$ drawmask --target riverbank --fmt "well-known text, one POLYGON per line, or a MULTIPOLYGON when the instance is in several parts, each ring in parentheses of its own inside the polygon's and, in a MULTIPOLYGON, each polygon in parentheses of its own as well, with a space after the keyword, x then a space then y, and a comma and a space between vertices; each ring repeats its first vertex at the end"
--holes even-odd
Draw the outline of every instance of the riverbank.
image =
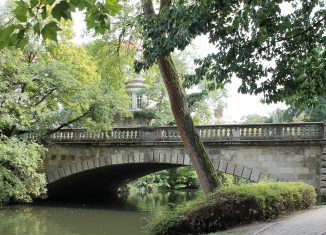
POLYGON ((292 182, 283 182, 281 183, 261 183, 239 186, 224 187, 209 195, 177 207, 168 209, 153 219, 152 225, 149 230, 150 234, 157 235, 204 234, 206 233, 224 230, 238 225, 258 221, 275 219, 283 215, 310 208, 314 205, 316 196, 314 188, 304 183, 292 182))
POLYGON ((318 207, 315 207, 309 210, 300 212, 286 216, 276 220, 265 222, 256 222, 252 224, 248 225, 243 225, 235 228, 220 232, 212 233, 207 235, 276 235, 322 235, 326 234, 326 225, 325 221, 326 215, 326 205, 318 207))

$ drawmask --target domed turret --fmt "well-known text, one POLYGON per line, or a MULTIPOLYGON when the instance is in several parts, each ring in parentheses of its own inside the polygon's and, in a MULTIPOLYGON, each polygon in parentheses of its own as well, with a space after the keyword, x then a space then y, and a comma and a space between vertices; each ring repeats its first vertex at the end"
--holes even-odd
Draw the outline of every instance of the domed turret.
POLYGON ((152 117, 146 115, 146 111, 144 111, 144 108, 146 108, 147 101, 147 97, 142 93, 144 93, 144 89, 146 86, 143 78, 139 77, 137 78, 126 82, 126 90, 129 96, 131 101, 130 105, 130 109, 133 113, 133 118, 117 119, 115 120, 116 126, 117 127, 131 127, 146 126, 150 126, 152 118, 152 117))
POLYGON ((143 91, 145 87, 145 85, 144 80, 140 77, 137 78, 126 83, 126 88, 127 92, 131 99, 130 109, 133 111, 139 111, 143 106, 143 105, 146 101, 146 96, 143 95, 143 91))

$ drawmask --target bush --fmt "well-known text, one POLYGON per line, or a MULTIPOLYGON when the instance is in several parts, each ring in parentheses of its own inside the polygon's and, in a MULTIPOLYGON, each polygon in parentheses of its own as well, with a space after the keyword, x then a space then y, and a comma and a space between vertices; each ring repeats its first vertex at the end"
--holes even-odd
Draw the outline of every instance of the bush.
POLYGON ((46 194, 46 185, 45 174, 39 172, 43 166, 43 162, 41 156, 43 149, 40 145, 34 143, 30 143, 14 138, 9 139, 1 139, 0 142, 0 206, 12 202, 31 202, 35 198, 44 197, 46 194))
POLYGON ((259 220, 274 219, 281 215, 295 211, 310 208, 315 202, 316 194, 314 188, 304 183, 296 182, 283 182, 281 183, 261 183, 224 187, 212 194, 194 201, 183 204, 173 209, 167 209, 153 220, 149 230, 150 234, 159 235, 201 234, 223 230, 232 226, 259 220))

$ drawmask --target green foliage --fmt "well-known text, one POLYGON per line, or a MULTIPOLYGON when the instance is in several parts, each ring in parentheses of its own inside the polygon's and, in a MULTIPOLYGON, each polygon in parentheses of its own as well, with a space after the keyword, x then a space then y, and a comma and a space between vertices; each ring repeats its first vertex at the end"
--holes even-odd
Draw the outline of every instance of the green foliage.
POLYGON ((118 2, 120 0, 107 0, 103 2, 101 1, 85 0, 81 1, 77 0, 65 1, 45 0, 39 1, 41 0, 16 0, 12 11, 13 15, 4 20, 8 23, 0 27, 0 49, 9 46, 17 46, 23 49, 27 43, 32 32, 38 37, 42 36, 43 39, 57 40, 57 33, 61 30, 60 21, 62 19, 66 20, 71 19, 71 13, 77 10, 85 10, 85 14, 87 27, 95 30, 95 32, 103 34, 110 26, 109 15, 116 15, 122 7, 118 2))
MULTIPOLYGON (((215 120, 213 119, 218 119, 214 112, 222 112, 226 106, 225 102, 223 100, 227 95, 226 90, 222 90, 208 91, 204 84, 200 84, 202 85, 195 90, 199 91, 186 94, 186 98, 188 102, 188 106, 190 110, 193 120, 196 125, 213 124, 215 120)), ((148 110, 154 113, 153 124, 154 126, 158 126, 175 125, 174 119, 167 94, 167 92, 163 82, 160 76, 152 72, 150 73, 154 75, 147 88, 145 88, 144 93, 147 97, 150 102, 155 104, 154 108, 148 110)))
POLYGON ((207 34, 210 42, 216 46, 218 53, 211 53, 205 58, 196 60, 197 67, 195 75, 189 75, 185 83, 189 86, 198 83, 203 79, 209 82, 209 88, 219 88, 232 80, 235 74, 242 82, 238 92, 256 94, 262 93, 266 103, 282 101, 302 107, 316 104, 316 97, 325 95, 325 67, 325 23, 326 11, 324 6, 320 5, 318 0, 308 1, 212 1, 175 1, 170 10, 161 12, 160 16, 140 17, 140 21, 143 26, 144 35, 144 60, 137 64, 137 70, 149 68, 159 55, 167 55, 176 49, 184 50, 197 35, 207 34), (283 9, 292 4, 294 12, 288 13, 282 10, 282 4, 285 5, 283 9))
POLYGON ((0 140, 0 206, 10 201, 27 202, 31 202, 33 198, 37 198, 44 197, 46 193, 45 186, 46 182, 44 173, 40 173, 43 169, 43 163, 41 155, 44 151, 43 147, 37 144, 25 142, 15 138, 7 139, 8 138, 0 140))
MULTIPOLYGON (((100 69, 94 60, 83 47, 73 45, 69 43, 61 43, 57 46, 49 45, 48 51, 33 52, 31 46, 31 51, 25 50, 25 53, 17 49, 4 49, 0 56, 0 76, 2 81, 0 85, 0 129, 4 135, 10 136, 27 132, 51 133, 59 128, 71 126, 80 127, 87 127, 92 130, 107 130, 111 128, 114 116, 119 115, 123 116, 128 114, 128 98, 123 88, 119 87, 122 82, 114 79, 108 79, 108 76, 115 76, 109 70, 103 78, 100 69)), ((114 68, 114 64, 107 65, 107 70, 114 68)))
POLYGON ((199 189, 199 182, 196 173, 192 167, 180 167, 174 169, 166 170, 151 174, 138 179, 127 186, 131 190, 136 189, 141 191, 145 191, 149 192, 154 191, 160 191, 178 189, 199 189))
POLYGON ((29 202, 34 198, 42 196, 45 192, 45 180, 42 174, 37 173, 36 163, 40 165, 42 160, 35 149, 40 147, 35 144, 29 144, 15 138, 27 133, 38 134, 41 138, 66 127, 86 127, 92 131, 107 130, 111 128, 114 117, 128 115, 128 97, 125 93, 122 77, 115 77, 115 63, 105 64, 105 74, 102 67, 96 62, 100 61, 99 57, 93 58, 83 46, 76 46, 66 41, 58 44, 49 43, 44 47, 35 43, 28 43, 24 51, 17 49, 3 49, 0 54, 0 134, 8 138, 5 142, 1 142, 0 159, 4 158, 0 162, 1 185, 0 196, 0 204, 5 203, 11 200, 29 202))
POLYGON ((171 210, 167 209, 161 214, 154 218, 151 226, 149 230, 151 234, 170 235, 187 234, 204 234, 221 230, 240 224, 259 220, 274 219, 282 215, 295 211, 310 208, 315 202, 316 194, 314 188, 304 183, 292 183, 284 182, 282 183, 262 183, 239 186, 224 187, 209 195, 200 199, 183 204, 171 210))
POLYGON ((326 119, 326 96, 322 96, 324 97, 319 97, 317 103, 315 107, 311 108, 307 108, 299 111, 299 112, 304 114, 304 120, 307 121, 317 122, 318 121, 325 121, 326 119))
MULTIPOLYGON (((199 189, 200 187, 199 181, 196 172, 193 167, 189 166, 184 166, 186 167, 181 167, 165 170, 142 177, 131 183, 126 186, 125 190, 132 191, 138 191, 147 192, 158 191, 186 189, 199 189)), ((228 174, 217 172, 217 176, 223 186, 227 186, 245 184, 249 183, 249 181, 228 174)))
POLYGON ((257 114, 253 114, 241 117, 241 123, 246 124, 265 123, 278 123, 302 121, 298 115, 290 108, 283 110, 281 109, 277 109, 269 114, 268 116, 262 116, 257 114))

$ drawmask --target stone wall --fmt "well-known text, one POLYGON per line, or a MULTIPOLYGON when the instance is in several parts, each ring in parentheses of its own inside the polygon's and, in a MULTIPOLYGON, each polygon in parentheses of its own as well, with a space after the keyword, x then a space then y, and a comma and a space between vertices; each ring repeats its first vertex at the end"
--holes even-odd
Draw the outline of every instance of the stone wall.
MULTIPOLYGON (((216 143, 207 143, 206 145, 214 166, 216 170, 240 176, 254 181, 258 181, 264 179, 270 179, 292 181, 302 181, 312 185, 317 188, 319 187, 320 161, 322 148, 318 142, 264 142, 250 141, 250 142, 216 143)), ((59 144, 51 146, 47 154, 45 163, 47 174, 60 168, 68 167, 74 164, 85 162, 94 167, 93 159, 98 159, 112 165, 119 164, 144 163, 160 163, 180 165, 191 165, 190 160, 180 142, 168 142, 158 144, 153 143, 121 145, 89 144, 59 144)))

